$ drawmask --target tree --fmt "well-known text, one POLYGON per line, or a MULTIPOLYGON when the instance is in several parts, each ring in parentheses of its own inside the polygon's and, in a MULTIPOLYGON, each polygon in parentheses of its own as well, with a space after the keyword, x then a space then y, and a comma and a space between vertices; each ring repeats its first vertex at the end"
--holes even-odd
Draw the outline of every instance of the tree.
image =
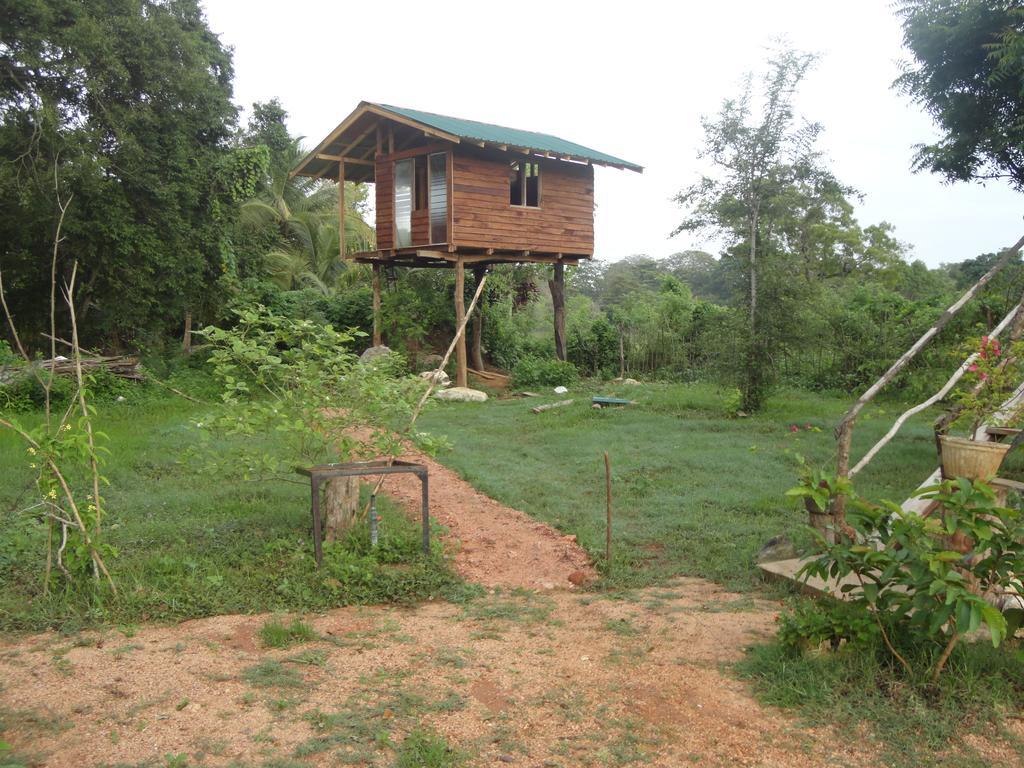
POLYGON ((47 293, 51 273, 45 252, 55 227, 51 200, 56 176, 61 179, 61 196, 75 198, 65 223, 66 241, 57 273, 66 280, 72 257, 79 262, 79 315, 84 343, 123 342, 141 334, 164 334, 179 326, 187 310, 201 311, 218 302, 218 279, 224 270, 224 221, 230 217, 236 169, 229 143, 237 115, 231 100, 232 64, 230 54, 206 25, 198 0, 16 0, 6 3, 0 35, 0 203, 0 257, 10 281, 9 299, 28 338, 34 341, 47 324, 38 297, 47 293))
POLYGON ((792 103, 795 91, 815 59, 812 55, 783 50, 770 64, 770 70, 764 79, 760 113, 756 115, 751 75, 747 77, 740 97, 724 101, 717 119, 702 118, 706 145, 700 156, 710 159, 718 175, 705 177, 676 196, 676 202, 690 213, 672 234, 688 231, 710 231, 729 239, 728 253, 738 264, 745 287, 743 297, 748 323, 740 386, 743 410, 754 411, 761 407, 768 388, 771 362, 762 324, 763 311, 759 305, 759 282, 765 268, 761 261, 766 255, 763 239, 770 236, 774 224, 784 212, 786 193, 792 189, 795 175, 814 167, 813 143, 821 128, 816 124, 797 125, 792 103))
MULTIPOLYGON (((253 115, 241 139, 243 146, 265 146, 269 153, 268 171, 255 194, 243 203, 234 238, 241 277, 267 276, 285 290, 311 287, 325 294, 332 292, 341 277, 364 277, 368 270, 347 264, 341 261, 338 220, 338 187, 335 183, 289 174, 304 154, 300 138, 291 138, 285 125, 287 115, 278 101, 253 104, 253 115)), ((367 196, 365 185, 346 182, 344 233, 347 253, 371 249, 375 233, 364 219, 367 196)))
POLYGON ((915 59, 894 84, 932 115, 942 135, 937 142, 918 145, 913 168, 938 173, 950 182, 980 179, 1005 179, 1018 190, 1024 189, 1024 11, 1016 0, 991 0, 984 2, 957 0, 901 0, 898 11, 903 21, 904 43, 915 59))

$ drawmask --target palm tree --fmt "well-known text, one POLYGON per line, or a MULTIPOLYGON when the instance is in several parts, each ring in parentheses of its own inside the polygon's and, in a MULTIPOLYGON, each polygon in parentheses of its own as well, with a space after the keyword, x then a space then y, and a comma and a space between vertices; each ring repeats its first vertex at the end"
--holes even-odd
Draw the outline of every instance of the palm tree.
MULTIPOLYGON (((276 227, 279 243, 263 257, 269 278, 286 290, 312 287, 326 294, 332 293, 344 274, 344 283, 350 285, 364 278, 367 270, 346 263, 340 258, 339 235, 337 219, 338 185, 329 181, 291 176, 284 170, 304 155, 296 139, 290 149, 290 163, 281 165, 281 170, 273 172, 264 190, 241 206, 242 225, 258 229, 270 226, 276 227)), ((362 197, 352 184, 352 190, 346 189, 346 205, 344 233, 347 253, 370 250, 374 243, 374 231, 365 221, 356 206, 362 197)))

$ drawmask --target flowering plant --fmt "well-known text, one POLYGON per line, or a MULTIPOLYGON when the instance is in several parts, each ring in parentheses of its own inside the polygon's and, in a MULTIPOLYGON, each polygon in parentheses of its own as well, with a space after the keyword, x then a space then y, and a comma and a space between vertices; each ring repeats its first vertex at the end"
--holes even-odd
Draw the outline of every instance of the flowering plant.
POLYGON ((969 436, 973 440, 980 426, 988 420, 998 421, 1000 426, 1006 426, 1016 421, 1022 411, 1020 405, 1005 411, 1002 407, 1024 376, 1021 366, 1021 356, 1024 352, 1024 344, 1016 341, 1004 349, 998 339, 983 334, 980 340, 969 345, 966 351, 970 353, 968 368, 961 387, 953 394, 959 413, 958 422, 970 423, 969 436))

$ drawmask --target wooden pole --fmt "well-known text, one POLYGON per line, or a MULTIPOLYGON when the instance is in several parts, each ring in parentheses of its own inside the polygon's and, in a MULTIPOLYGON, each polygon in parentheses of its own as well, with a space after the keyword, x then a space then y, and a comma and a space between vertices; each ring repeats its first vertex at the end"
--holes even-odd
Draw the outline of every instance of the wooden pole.
POLYGON ((339 227, 339 255, 343 261, 345 257, 345 213, 345 190, 344 186, 345 172, 345 167, 344 160, 339 161, 338 180, 339 227))
POLYGON ((564 265, 560 261, 554 265, 553 279, 548 282, 553 302, 555 354, 557 359, 563 361, 567 359, 565 328, 564 266, 564 265))
POLYGON ((606 450, 604 453, 605 473, 606 487, 606 566, 610 571, 611 565, 612 525, 612 500, 611 471, 609 454, 606 450))
MULTIPOLYGON (((456 259, 455 272, 455 294, 456 328, 463 328, 466 314, 464 296, 465 271, 464 260, 461 256, 456 259)), ((456 386, 461 387, 468 387, 468 369, 467 348, 465 334, 463 333, 457 337, 456 354, 457 367, 456 374, 456 386)))
MULTIPOLYGON (((472 367, 479 371, 484 371, 484 364, 482 354, 482 311, 479 310, 471 316, 472 328, 472 334, 470 340, 470 358, 472 367)), ((477 268, 473 270, 476 285, 480 285, 486 273, 486 268, 477 268)))
POLYGON ((375 262, 372 266, 372 288, 373 296, 372 300, 373 316, 373 325, 372 340, 373 346, 378 346, 382 345, 381 324, 381 265, 375 262))

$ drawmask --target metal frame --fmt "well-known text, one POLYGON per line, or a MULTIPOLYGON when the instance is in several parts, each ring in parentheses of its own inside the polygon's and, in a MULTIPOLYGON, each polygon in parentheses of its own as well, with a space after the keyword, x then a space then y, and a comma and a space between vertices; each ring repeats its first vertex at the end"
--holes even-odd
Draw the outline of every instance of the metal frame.
POLYGON ((421 482, 421 506, 422 550, 425 555, 430 553, 429 531, 429 488, 428 471, 425 465, 395 459, 391 461, 380 460, 319 465, 307 468, 295 468, 298 473, 311 478, 311 507, 315 561, 318 567, 322 564, 322 526, 319 490, 322 482, 339 477, 409 473, 417 475, 421 482))

